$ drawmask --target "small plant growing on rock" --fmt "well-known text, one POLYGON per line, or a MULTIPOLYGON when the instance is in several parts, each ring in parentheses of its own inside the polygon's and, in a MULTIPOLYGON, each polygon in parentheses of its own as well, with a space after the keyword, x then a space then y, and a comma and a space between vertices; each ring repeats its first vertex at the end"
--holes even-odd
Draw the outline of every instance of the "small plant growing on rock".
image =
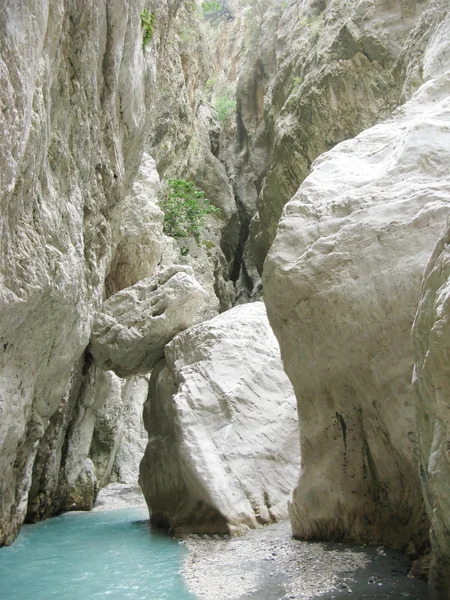
POLYGON ((293 87, 292 91, 293 93, 297 93, 303 81, 302 77, 298 77, 298 76, 293 78, 293 87))
POLYGON ((235 113, 237 104, 235 100, 227 96, 218 96, 214 101, 214 107, 217 113, 217 117, 220 122, 224 121, 234 113, 235 113))
POLYGON ((164 215, 163 231, 167 235, 174 238, 180 238, 192 236, 199 245, 201 242, 201 229, 205 224, 207 214, 219 213, 220 209, 213 206, 205 196, 204 192, 196 188, 193 182, 180 179, 167 179, 168 189, 168 195, 160 202, 164 215))
POLYGON ((142 46, 144 52, 146 47, 151 40, 153 36, 153 32, 155 17, 154 13, 149 11, 148 9, 144 9, 140 16, 141 22, 141 26, 142 24, 144 30, 142 46))

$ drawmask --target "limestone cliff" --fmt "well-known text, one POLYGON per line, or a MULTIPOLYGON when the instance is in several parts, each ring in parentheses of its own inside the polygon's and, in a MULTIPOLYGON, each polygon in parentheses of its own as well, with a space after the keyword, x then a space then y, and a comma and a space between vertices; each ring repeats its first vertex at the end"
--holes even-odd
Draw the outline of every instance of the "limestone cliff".
POLYGON ((264 288, 270 321, 279 340, 284 364, 296 391, 301 431, 301 473, 290 508, 294 534, 306 538, 366 540, 406 548, 415 554, 426 540, 427 530, 417 464, 417 441, 421 450, 422 476, 429 516, 434 518, 435 544, 438 560, 444 560, 448 522, 443 516, 448 499, 441 488, 448 484, 448 470, 432 466, 432 437, 440 440, 436 456, 443 457, 445 442, 441 440, 442 416, 439 410, 425 407, 436 363, 423 363, 428 342, 427 332, 432 326, 433 292, 426 293, 427 286, 439 287, 432 274, 425 287, 416 329, 419 340, 418 386, 422 391, 418 427, 415 422, 414 396, 411 386, 414 355, 410 332, 419 299, 421 277, 435 243, 446 222, 450 208, 448 165, 450 158, 449 105, 448 3, 432 2, 419 19, 402 52, 400 65, 407 83, 403 94, 410 92, 420 72, 424 84, 392 117, 322 155, 292 200, 286 206, 264 269, 264 288), (426 425, 426 415, 431 411, 431 421, 426 425), (421 388, 421 370, 426 378, 421 388))
POLYGON ((150 69, 141 47, 140 2, 132 1, 126 3, 113 1, 56 3, 41 0, 36 2, 5 2, 0 10, 2 115, 0 160, 2 173, 0 185, 1 206, 0 309, 2 355, 1 359, 1 483, 0 543, 11 541, 25 516, 34 460, 38 446, 64 395, 74 364, 87 345, 94 316, 102 300, 102 288, 111 254, 112 226, 113 217, 135 176, 143 148, 142 130, 146 127, 146 105, 151 86, 150 69))
POLYGON ((233 24, 225 26, 234 30, 226 38, 240 50, 233 53, 218 49, 230 75, 237 74, 237 107, 235 140, 227 146, 225 139, 221 153, 233 181, 242 223, 239 254, 238 295, 245 301, 257 288, 265 257, 273 241, 283 206, 294 194, 308 173, 313 160, 339 142, 353 136, 389 115, 399 101, 404 79, 398 70, 397 60, 407 37, 428 2, 424 0, 378 3, 363 0, 351 1, 292 0, 288 2, 259 1, 246 3, 233 24))
MULTIPOLYGON (((158 267, 178 262, 192 264, 197 278, 207 287, 210 299, 209 316, 231 305, 232 291, 227 283, 229 267, 221 248, 222 238, 232 248, 232 235, 222 235, 235 217, 234 200, 223 168, 216 160, 207 193, 222 210, 219 219, 211 219, 212 237, 210 249, 192 247, 190 257, 182 258, 177 243, 163 235, 163 214, 159 207, 160 181, 171 161, 158 171, 149 151, 161 162, 156 146, 178 134, 172 126, 165 141, 154 139, 163 121, 164 102, 160 82, 173 76, 173 96, 181 107, 190 108, 192 117, 178 129, 183 140, 200 136, 204 149, 197 155, 214 162, 209 143, 209 124, 200 108, 199 82, 188 80, 180 48, 180 24, 188 19, 193 35, 200 35, 189 3, 178 0, 148 3, 146 7, 154 19, 145 47, 142 16, 144 4, 141 0, 85 2, 6 1, 0 9, 1 167, 0 202, 0 334, 1 342, 0 375, 0 461, 1 477, 0 544, 12 541, 25 517, 32 521, 56 513, 62 508, 91 506, 98 486, 108 480, 108 473, 121 473, 120 462, 114 467, 114 456, 120 445, 120 420, 130 405, 129 390, 135 389, 133 381, 122 381, 97 369, 87 348, 96 315, 105 299, 154 275, 158 267), (101 406, 109 406, 119 421, 107 424, 101 406)), ((170 175, 193 178, 196 169, 182 171, 176 163, 170 175)), ((190 62, 204 60, 205 54, 192 48, 190 62)), ((198 68, 198 79, 208 76, 203 66, 198 68)))

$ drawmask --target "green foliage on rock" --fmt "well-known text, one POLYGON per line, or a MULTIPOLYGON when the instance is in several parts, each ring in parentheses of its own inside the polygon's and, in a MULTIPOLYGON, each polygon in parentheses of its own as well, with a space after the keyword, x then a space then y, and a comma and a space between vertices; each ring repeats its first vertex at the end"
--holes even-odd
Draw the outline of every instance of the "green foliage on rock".
POLYGON ((168 189, 168 194, 161 202, 161 207, 164 213, 164 219, 163 230, 165 234, 174 238, 180 238, 192 236, 200 245, 201 241, 201 229, 205 224, 207 214, 219 213, 220 209, 213 206, 205 196, 204 192, 196 188, 193 182, 180 179, 167 179, 168 189))
POLYGON ((141 26, 142 24, 144 30, 142 46, 144 51, 146 47, 151 40, 153 36, 155 16, 153 12, 151 12, 147 9, 144 9, 140 16, 141 22, 141 26))
POLYGON ((236 101, 231 98, 227 96, 220 96, 215 99, 214 103, 214 107, 217 113, 218 121, 223 122, 236 111, 236 101))
POLYGON ((232 19, 233 15, 230 7, 228 4, 227 0, 204 0, 201 4, 201 8, 203 16, 210 21, 217 22, 224 19, 232 19))

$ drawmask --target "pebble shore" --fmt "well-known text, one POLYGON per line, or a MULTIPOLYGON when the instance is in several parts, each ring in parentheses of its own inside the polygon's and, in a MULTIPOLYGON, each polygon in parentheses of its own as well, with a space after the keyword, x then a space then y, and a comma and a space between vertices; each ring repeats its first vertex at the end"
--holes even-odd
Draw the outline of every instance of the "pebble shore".
POLYGON ((287 599, 304 600, 328 600, 345 598, 378 600, 429 600, 427 585, 408 576, 410 564, 402 554, 380 548, 316 542, 305 542, 292 539, 289 522, 283 522, 252 531, 238 538, 203 535, 191 535, 182 541, 189 551, 184 562, 184 575, 189 588, 201 600, 283 600, 287 599))

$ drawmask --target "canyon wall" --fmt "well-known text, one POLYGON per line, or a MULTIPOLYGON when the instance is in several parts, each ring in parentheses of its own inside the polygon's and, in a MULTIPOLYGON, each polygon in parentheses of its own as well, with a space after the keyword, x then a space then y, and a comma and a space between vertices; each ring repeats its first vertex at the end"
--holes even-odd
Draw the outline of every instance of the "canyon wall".
POLYGON ((448 499, 448 465, 445 458, 445 428, 441 403, 427 403, 439 360, 425 359, 427 347, 442 322, 432 296, 447 277, 432 265, 446 259, 434 252, 416 326, 419 360, 416 372, 421 401, 416 425, 415 398, 411 383, 414 359, 411 330, 420 295, 421 278, 437 239, 446 223, 450 207, 448 168, 450 158, 449 101, 448 4, 433 1, 420 17, 400 55, 397 69, 404 81, 402 92, 406 98, 421 79, 422 85, 389 119, 340 144, 314 162, 310 174, 285 208, 264 269, 264 289, 270 322, 278 338, 284 364, 296 392, 301 433, 301 475, 289 507, 294 535, 304 538, 363 540, 406 549, 414 557, 426 548, 428 527, 420 485, 418 457, 419 448, 427 514, 434 522, 434 551, 438 563, 433 579, 444 578, 449 589, 445 558, 448 554, 448 521, 445 516, 448 499))
POLYGON ((64 4, 38 0, 18 3, 10 1, 2 4, 0 21, 1 37, 2 139, 1 150, 1 266, 1 401, 1 485, 0 543, 12 540, 25 516, 34 460, 39 444, 58 408, 77 361, 88 344, 93 318, 102 301, 102 290, 111 254, 113 216, 134 179, 143 149, 142 129, 146 127, 146 107, 151 86, 150 71, 141 47, 140 2, 68 2, 64 4))
POLYGON ((246 301, 258 291, 264 260, 273 241, 283 206, 290 200, 307 174, 314 159, 340 142, 355 135, 389 115, 400 101, 404 78, 398 67, 398 59, 407 38, 428 2, 423 0, 385 2, 297 0, 286 2, 259 1, 246 3, 232 24, 226 23, 216 53, 229 79, 237 78, 236 99, 236 129, 228 145, 225 130, 221 154, 232 180, 242 224, 238 251, 237 294, 240 301, 246 301), (233 43, 233 53, 225 44, 233 43))
POLYGON ((11 543, 24 519, 35 521, 68 509, 91 508, 99 488, 111 481, 136 481, 138 456, 145 446, 139 412, 146 398, 145 421, 150 437, 139 477, 155 519, 177 531, 240 531, 285 516, 287 491, 293 485, 301 455, 301 474, 288 508, 296 537, 376 542, 402 548, 413 558, 426 551, 431 520, 431 587, 439 600, 449 588, 448 421, 446 348, 447 232, 432 251, 449 215, 449 31, 448 0, 374 2, 366 0, 306 0, 230 2, 231 13, 207 32, 194 3, 181 0, 5 1, 0 9, 0 83, 2 107, 0 161, 0 544, 11 543), (209 215, 200 240, 166 236, 160 202, 169 178, 192 180, 220 212, 209 215), (260 298, 263 286, 270 322, 280 342, 282 359, 296 393, 301 434, 299 453, 290 384, 285 378, 261 303, 232 309, 233 305, 260 298), (143 8, 153 14, 150 38, 144 48, 143 8), (409 334, 415 317, 415 350, 409 334), (225 116, 220 113, 221 102, 232 109, 225 116))
MULTIPOLYGON (((201 109, 202 81, 207 78, 197 16, 189 3, 180 0, 148 3, 147 8, 155 17, 147 46, 143 45, 142 1, 56 2, 33 0, 19 3, 7 0, 0 9, 1 164, 0 361, 0 470, 0 544, 12 542, 25 516, 30 522, 56 513, 63 508, 90 508, 99 487, 125 470, 113 459, 123 438, 120 420, 128 412, 136 384, 134 372, 122 380, 96 366, 88 347, 95 318, 105 299, 152 277, 159 268, 182 262, 179 271, 193 268, 193 286, 205 287, 210 300, 202 315, 205 319, 232 305, 233 291, 228 281, 229 265, 221 246, 231 254, 238 224, 234 199, 223 167, 211 152, 210 132, 216 125, 201 109), (205 155, 214 168, 206 171, 213 202, 221 208, 220 215, 210 217, 211 239, 208 248, 189 241, 188 256, 181 253, 180 244, 163 234, 163 214, 158 205, 161 186, 156 164, 147 151, 153 147, 157 161, 162 164, 154 136, 164 127, 164 110, 170 109, 166 145, 171 145, 171 135, 181 139, 178 150, 181 156, 191 137, 200 140, 191 153, 202 163, 205 155), (183 23, 195 38, 185 47, 191 66, 197 64, 197 81, 192 82, 181 52, 183 23), (186 124, 162 96, 162 80, 170 81, 172 97, 190 114, 186 124), (101 407, 111 408, 110 423, 101 407), (181 119, 177 134, 171 119, 181 119)), ((174 159, 170 176, 193 178, 199 166, 183 170, 174 159)), ((158 166, 162 175, 171 168, 171 160, 158 166)))

